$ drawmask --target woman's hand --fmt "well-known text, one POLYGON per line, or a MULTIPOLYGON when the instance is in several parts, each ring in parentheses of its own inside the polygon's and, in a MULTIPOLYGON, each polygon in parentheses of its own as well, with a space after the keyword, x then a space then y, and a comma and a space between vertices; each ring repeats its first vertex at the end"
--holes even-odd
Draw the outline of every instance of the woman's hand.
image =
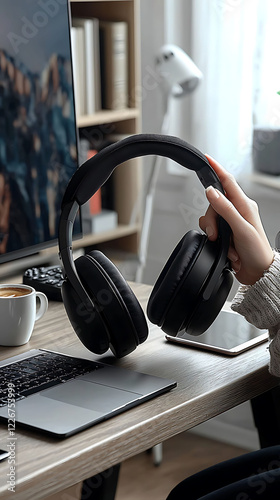
POLYGON ((208 155, 205 155, 218 176, 224 189, 226 196, 211 186, 206 189, 206 195, 210 204, 204 216, 201 217, 199 221, 200 228, 208 235, 209 240, 213 241, 218 237, 217 217, 217 213, 227 221, 231 228, 233 233, 228 255, 230 261, 233 269, 239 282, 243 284, 252 285, 262 277, 265 270, 267 270, 273 261, 274 255, 271 247, 265 233, 259 214, 257 203, 246 196, 232 175, 227 172, 221 165, 208 155))

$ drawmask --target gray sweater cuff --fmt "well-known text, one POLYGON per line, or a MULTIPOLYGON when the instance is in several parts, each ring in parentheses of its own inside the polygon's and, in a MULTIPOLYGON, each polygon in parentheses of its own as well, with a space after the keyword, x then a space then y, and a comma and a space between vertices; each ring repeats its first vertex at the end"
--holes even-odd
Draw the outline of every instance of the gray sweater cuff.
POLYGON ((241 285, 232 302, 231 308, 235 311, 244 316, 246 320, 261 329, 270 329, 270 337, 273 338, 280 326, 280 253, 274 251, 274 259, 268 270, 264 272, 264 275, 253 285, 241 285))

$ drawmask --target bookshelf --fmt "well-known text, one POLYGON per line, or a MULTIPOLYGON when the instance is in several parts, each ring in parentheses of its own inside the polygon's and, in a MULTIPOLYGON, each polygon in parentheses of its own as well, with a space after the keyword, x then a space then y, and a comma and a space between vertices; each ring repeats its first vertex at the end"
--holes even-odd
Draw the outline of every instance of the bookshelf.
MULTIPOLYGON (((137 99, 137 90, 140 85, 140 42, 139 37, 140 29, 139 0, 70 0, 72 21, 76 18, 98 19, 101 23, 105 21, 127 22, 127 46, 128 70, 127 74, 128 96, 127 106, 121 109, 98 109, 92 113, 79 114, 76 119, 80 137, 82 137, 85 129, 87 136, 93 137, 103 133, 105 140, 107 132, 113 134, 132 135, 141 131, 141 99, 137 99)), ((140 159, 134 159, 118 167, 113 173, 114 199, 114 209, 118 215, 118 224, 116 228, 102 233, 85 235, 82 241, 84 246, 105 244, 109 247, 128 252, 137 253, 141 226, 141 217, 138 210, 136 219, 132 217, 135 212, 135 207, 140 198, 142 182, 140 159)), ((80 245, 77 240, 75 246, 80 245)))

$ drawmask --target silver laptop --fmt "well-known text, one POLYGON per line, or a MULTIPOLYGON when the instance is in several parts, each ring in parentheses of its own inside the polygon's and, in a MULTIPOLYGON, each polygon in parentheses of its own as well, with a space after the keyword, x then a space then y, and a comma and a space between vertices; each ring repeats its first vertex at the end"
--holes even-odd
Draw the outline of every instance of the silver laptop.
POLYGON ((102 363, 74 357, 47 350, 31 350, 23 354, 4 360, 0 362, 0 419, 10 423, 15 419, 15 426, 20 425, 61 438, 67 437, 168 391, 176 386, 176 382, 102 363))

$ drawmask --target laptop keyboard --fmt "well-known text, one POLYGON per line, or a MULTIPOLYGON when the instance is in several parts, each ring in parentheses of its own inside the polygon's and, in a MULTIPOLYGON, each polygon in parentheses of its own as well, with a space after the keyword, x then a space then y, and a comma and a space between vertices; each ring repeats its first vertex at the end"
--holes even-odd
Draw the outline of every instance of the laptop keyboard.
POLYGON ((8 405, 8 384, 14 383, 14 390, 13 395, 16 400, 22 399, 30 395, 43 390, 65 382, 87 373, 103 367, 102 365, 91 361, 67 356, 51 352, 43 352, 32 357, 0 367, 0 407, 8 405))

